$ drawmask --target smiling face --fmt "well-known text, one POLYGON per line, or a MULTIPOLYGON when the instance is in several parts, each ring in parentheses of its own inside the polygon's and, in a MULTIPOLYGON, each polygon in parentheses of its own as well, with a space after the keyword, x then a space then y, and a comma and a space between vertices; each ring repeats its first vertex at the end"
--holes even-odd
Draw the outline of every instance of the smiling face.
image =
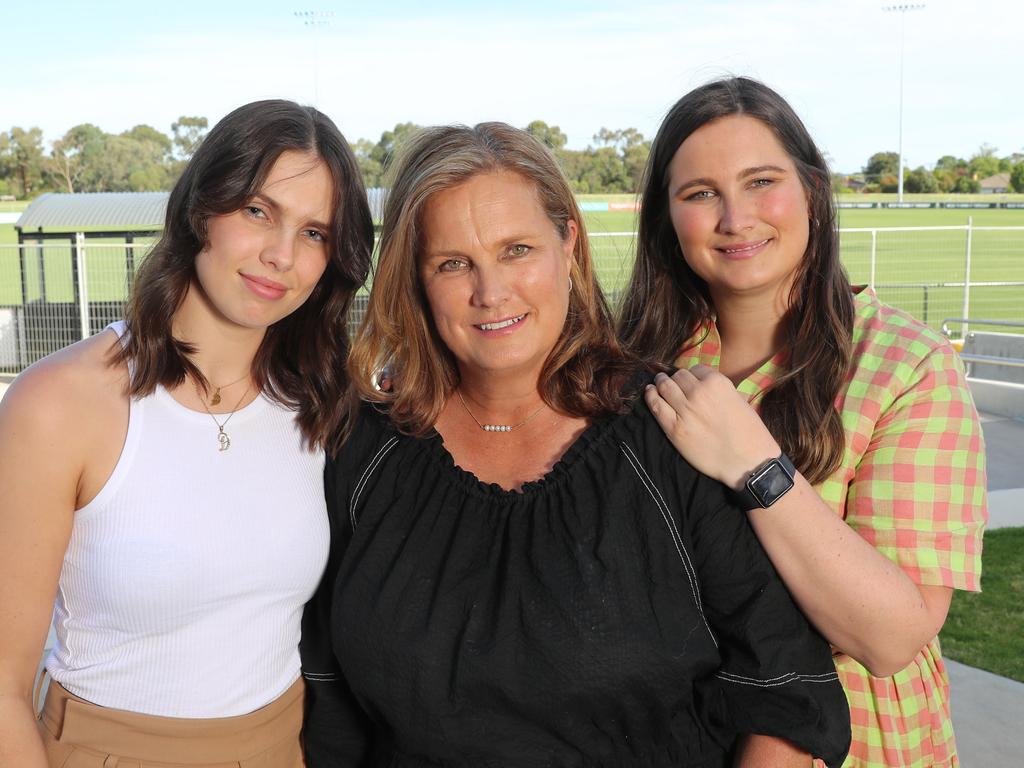
POLYGON ((434 194, 426 203, 422 216, 422 247, 418 265, 419 275, 438 334, 457 360, 463 378, 499 375, 536 378, 563 331, 569 304, 569 272, 577 234, 576 222, 569 220, 564 240, 542 207, 532 184, 511 172, 482 173, 455 187, 434 194))
POLYGON ((715 303, 734 295, 760 296, 787 304, 792 281, 808 247, 809 211, 807 196, 795 165, 771 129, 761 121, 745 115, 732 115, 715 120, 694 131, 679 147, 668 168, 669 213, 684 257, 691 269, 706 282, 715 303))
POLYGON ((264 329, 293 312, 308 298, 325 270, 328 259, 327 239, 330 229, 334 184, 330 173, 322 161, 313 154, 289 150, 280 155, 259 191, 239 210, 226 215, 210 217, 207 222, 207 244, 195 259, 197 283, 189 289, 190 297, 205 299, 203 303, 218 321, 253 329, 264 329), (192 295, 197 288, 200 296, 192 295))

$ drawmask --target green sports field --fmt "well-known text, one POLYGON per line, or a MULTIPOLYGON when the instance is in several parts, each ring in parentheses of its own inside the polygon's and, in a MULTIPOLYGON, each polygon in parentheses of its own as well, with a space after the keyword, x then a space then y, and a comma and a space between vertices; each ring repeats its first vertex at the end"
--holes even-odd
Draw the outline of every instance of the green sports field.
MULTIPOLYGON (((945 317, 963 317, 964 289, 966 271, 967 231, 961 230, 877 232, 873 249, 871 232, 844 231, 841 236, 842 258, 854 284, 872 281, 872 248, 874 252, 874 283, 881 298, 906 310, 937 328, 945 317)), ((1023 285, 973 286, 968 296, 971 318, 1024 321, 1024 230, 994 231, 985 227, 1024 227, 1024 209, 840 209, 839 222, 842 230, 905 227, 964 227, 972 218, 970 283, 1005 282, 1023 285)), ((614 299, 628 280, 634 245, 633 234, 615 235, 611 233, 633 233, 637 215, 626 211, 584 213, 601 282, 614 299)), ((39 297, 43 281, 49 301, 70 301, 74 295, 71 280, 72 247, 66 241, 43 248, 41 272, 39 250, 31 247, 26 254, 26 286, 29 299, 39 297)), ((123 243, 89 241, 87 276, 91 301, 118 301, 124 297, 128 280, 123 243)), ((0 305, 21 302, 21 277, 17 249, 4 245, 17 243, 13 225, 0 224, 0 305)), ((2 210, 18 210, 24 203, 4 203, 2 210)), ((630 202, 631 196, 612 196, 612 202, 630 202)), ((139 259, 145 249, 136 244, 135 259, 139 259)))
MULTIPOLYGON (((972 218, 970 283, 1017 283, 1021 285, 973 285, 968 296, 968 314, 971 318, 1024 321, 1024 229, 1006 231, 990 230, 986 227, 1024 227, 1024 209, 949 210, 945 209, 841 209, 840 215, 842 260, 854 284, 872 283, 872 249, 874 253, 874 284, 881 299, 902 308, 938 329, 944 319, 963 317, 964 287, 967 265, 967 218, 972 218), (959 230, 877 232, 872 247, 872 233, 848 230, 903 227, 964 227, 959 230)), ((634 245, 632 236, 607 237, 605 233, 634 231, 636 214, 619 212, 585 214, 595 260, 605 289, 615 297, 628 280, 634 245)))

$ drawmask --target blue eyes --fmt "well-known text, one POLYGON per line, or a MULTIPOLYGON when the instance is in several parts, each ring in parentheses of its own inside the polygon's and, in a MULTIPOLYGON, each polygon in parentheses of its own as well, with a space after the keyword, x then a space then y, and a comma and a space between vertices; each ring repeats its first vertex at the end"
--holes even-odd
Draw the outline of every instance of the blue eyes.
MULTIPOLYGON (((248 217, 255 220, 265 221, 269 219, 268 215, 264 209, 257 205, 246 205, 240 210, 248 217)), ((300 231, 303 237, 316 244, 321 244, 326 242, 327 238, 326 234, 316 229, 307 229, 300 231)))
POLYGON ((438 267, 438 271, 443 272, 453 272, 458 270, 465 266, 465 262, 457 259, 449 259, 442 262, 438 267))
MULTIPOLYGON (((468 260, 459 258, 450 258, 439 263, 437 267, 438 272, 456 272, 471 268, 468 260)), ((508 247, 506 253, 508 257, 516 258, 528 255, 534 249, 530 246, 525 244, 515 244, 508 247)))
MULTIPOLYGON (((686 201, 700 201, 709 200, 718 195, 717 190, 709 189, 701 189, 682 198, 686 201)), ((769 187, 775 183, 776 179, 766 178, 755 178, 748 183, 748 189, 764 189, 769 187)))

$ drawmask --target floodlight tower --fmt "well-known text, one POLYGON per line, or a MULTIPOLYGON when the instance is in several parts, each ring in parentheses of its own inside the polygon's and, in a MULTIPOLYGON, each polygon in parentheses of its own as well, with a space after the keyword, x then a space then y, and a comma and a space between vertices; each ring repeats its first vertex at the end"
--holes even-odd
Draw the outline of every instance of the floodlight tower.
POLYGON ((312 29, 314 40, 314 65, 313 69, 314 81, 314 105, 319 107, 318 78, 318 68, 319 50, 318 29, 329 25, 334 11, 324 11, 304 10, 302 11, 294 11, 293 15, 306 27, 312 29))
POLYGON ((925 3, 913 3, 911 4, 897 4, 882 7, 884 12, 898 12, 900 16, 901 31, 900 36, 900 89, 899 112, 898 185, 898 202, 903 203, 904 173, 902 146, 903 142, 903 104, 904 82, 905 17, 907 12, 925 9, 925 3))

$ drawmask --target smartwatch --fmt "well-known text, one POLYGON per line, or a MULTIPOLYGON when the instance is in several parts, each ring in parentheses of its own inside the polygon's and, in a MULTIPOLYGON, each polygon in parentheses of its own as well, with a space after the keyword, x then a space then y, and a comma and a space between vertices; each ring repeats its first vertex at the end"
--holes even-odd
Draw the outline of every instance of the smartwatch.
POLYGON ((743 511, 759 508, 768 508, 794 487, 796 470, 790 459, 783 452, 779 457, 770 459, 760 465, 752 472, 741 490, 733 493, 733 500, 743 511))

